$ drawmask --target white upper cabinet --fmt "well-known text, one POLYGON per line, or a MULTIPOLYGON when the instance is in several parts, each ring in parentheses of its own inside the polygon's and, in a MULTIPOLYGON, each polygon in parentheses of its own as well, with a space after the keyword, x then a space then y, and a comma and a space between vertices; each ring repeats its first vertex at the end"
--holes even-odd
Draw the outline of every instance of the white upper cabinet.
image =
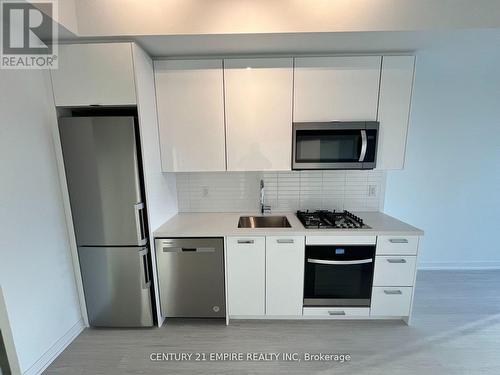
POLYGON ((134 76, 131 43, 100 43, 98 44, 75 44, 59 46, 59 56, 58 69, 51 70, 55 102, 57 106, 72 106, 70 107, 97 105, 136 105, 134 76))
POLYGON ((291 164, 293 68, 293 58, 257 58, 255 59, 224 59, 225 105, 227 141, 227 171, 278 170, 291 170, 291 164))
POLYGON ((405 151, 411 98, 413 81, 415 56, 384 56, 382 63, 378 117, 380 124, 377 159, 377 168, 382 169, 402 169, 404 165, 405 151))
POLYGON ((377 119, 377 108, 381 63, 381 56, 355 56, 351 57, 304 57, 295 59, 293 122, 321 121, 365 121, 377 119))
POLYGON ((224 102, 222 60, 213 59, 209 60, 183 60, 155 61, 155 76, 162 163, 162 171, 169 172, 222 171, 226 170, 225 159, 224 102))

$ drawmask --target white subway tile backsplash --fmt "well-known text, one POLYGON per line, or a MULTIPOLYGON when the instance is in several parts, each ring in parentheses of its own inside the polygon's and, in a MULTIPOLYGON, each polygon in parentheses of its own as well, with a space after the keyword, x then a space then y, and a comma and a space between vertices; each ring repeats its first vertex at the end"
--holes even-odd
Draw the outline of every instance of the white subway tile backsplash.
POLYGON ((377 211, 382 210, 384 197, 386 176, 384 171, 307 171, 269 172, 213 172, 177 173, 178 206, 180 212, 228 212, 257 211, 259 208, 260 180, 264 179, 265 189, 265 204, 271 205, 273 212, 282 212, 295 211, 299 209, 328 209, 362 211, 377 211), (374 186, 375 195, 370 195, 370 186, 374 186))

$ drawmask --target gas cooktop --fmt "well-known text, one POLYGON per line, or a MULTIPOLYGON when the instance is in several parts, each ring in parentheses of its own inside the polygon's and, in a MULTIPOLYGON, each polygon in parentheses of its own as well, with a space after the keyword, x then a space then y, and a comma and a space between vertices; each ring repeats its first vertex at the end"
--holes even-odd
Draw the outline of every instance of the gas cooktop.
POLYGON ((345 209, 343 212, 324 210, 311 211, 307 210, 308 211, 297 211, 296 215, 306 229, 370 229, 370 227, 364 224, 363 220, 345 209))

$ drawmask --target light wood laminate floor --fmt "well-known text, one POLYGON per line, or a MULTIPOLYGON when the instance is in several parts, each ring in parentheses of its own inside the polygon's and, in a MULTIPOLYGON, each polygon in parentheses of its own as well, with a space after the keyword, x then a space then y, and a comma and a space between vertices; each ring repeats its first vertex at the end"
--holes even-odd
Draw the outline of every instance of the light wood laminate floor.
POLYGON ((47 370, 46 374, 82 375, 93 374, 233 374, 240 373, 263 374, 422 374, 500 374, 500 270, 485 271, 422 271, 418 272, 413 324, 409 326, 399 321, 245 321, 233 322, 227 328, 222 322, 212 321, 180 320, 167 322, 161 329, 87 329, 64 351, 47 370), (349 353, 352 358, 350 362, 215 362, 154 362, 149 359, 151 352, 298 352, 349 353))

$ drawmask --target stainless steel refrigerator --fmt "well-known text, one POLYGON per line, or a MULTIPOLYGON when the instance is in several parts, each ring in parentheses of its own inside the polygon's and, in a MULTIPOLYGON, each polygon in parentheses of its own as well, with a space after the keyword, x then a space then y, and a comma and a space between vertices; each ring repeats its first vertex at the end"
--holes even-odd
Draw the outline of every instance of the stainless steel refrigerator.
POLYGON ((127 327, 152 326, 153 320, 150 276, 148 258, 149 251, 143 199, 141 170, 139 166, 140 157, 134 117, 60 117, 59 128, 65 168, 84 290, 90 325, 104 327, 127 327))

